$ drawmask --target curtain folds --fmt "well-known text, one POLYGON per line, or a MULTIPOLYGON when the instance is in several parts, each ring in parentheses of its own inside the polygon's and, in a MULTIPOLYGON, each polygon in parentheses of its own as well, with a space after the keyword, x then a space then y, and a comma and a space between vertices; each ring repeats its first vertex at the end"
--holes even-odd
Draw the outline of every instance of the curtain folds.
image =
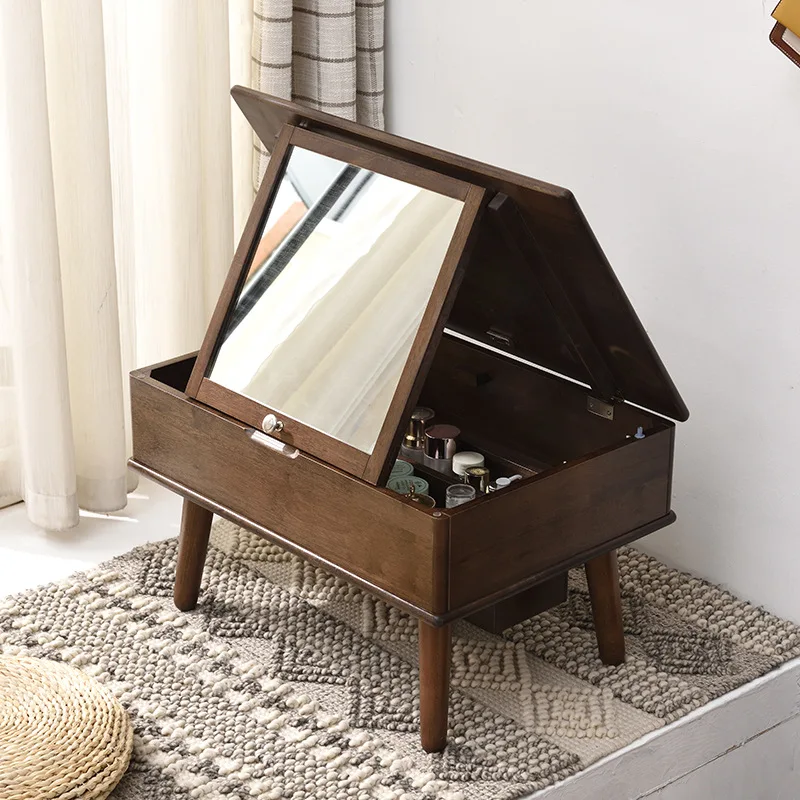
POLYGON ((262 175, 265 153, 229 97, 230 86, 236 82, 378 127, 383 127, 383 0, 35 0, 1 0, 0 5, 0 271, 0 507, 23 498, 31 521, 46 529, 65 529, 78 524, 79 508, 103 512, 123 508, 136 479, 124 466, 131 449, 128 371, 198 348, 253 200, 253 177, 262 175))
POLYGON ((30 518, 41 527, 60 530, 78 524, 78 507, 100 512, 123 508, 131 485, 125 464, 130 448, 127 372, 136 367, 198 348, 232 255, 234 238, 234 185, 239 186, 239 206, 251 203, 250 162, 239 157, 237 179, 233 175, 230 89, 232 64, 246 62, 253 28, 242 22, 244 3, 233 0, 105 0, 4 0, 0 5, 0 239, 0 504, 22 495, 30 518))
MULTIPOLYGON (((252 86, 258 90, 373 127, 384 128, 384 0, 255 0, 252 58, 252 86)), ((256 190, 260 184, 269 156, 261 142, 254 137, 253 183, 256 190)))

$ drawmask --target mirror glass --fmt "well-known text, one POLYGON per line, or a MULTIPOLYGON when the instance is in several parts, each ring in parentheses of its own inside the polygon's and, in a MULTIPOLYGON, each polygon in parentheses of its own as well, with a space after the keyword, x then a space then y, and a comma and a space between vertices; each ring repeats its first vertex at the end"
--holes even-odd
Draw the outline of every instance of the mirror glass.
POLYGON ((463 201, 294 146, 262 229, 260 240, 239 294, 221 334, 221 344, 208 376, 213 381, 369 454, 378 437, 463 207, 463 201))

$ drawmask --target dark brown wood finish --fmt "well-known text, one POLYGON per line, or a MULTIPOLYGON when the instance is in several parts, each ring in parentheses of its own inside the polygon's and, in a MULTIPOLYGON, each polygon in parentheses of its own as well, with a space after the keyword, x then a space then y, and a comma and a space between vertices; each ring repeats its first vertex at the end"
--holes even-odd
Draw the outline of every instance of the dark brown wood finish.
POLYGON ((290 140, 295 128, 291 126, 286 126, 275 140, 270 159, 252 209, 247 221, 196 360, 192 373, 186 388, 186 393, 189 397, 196 398, 202 381, 205 376, 216 349, 219 336, 231 306, 240 289, 258 246, 266 212, 270 206, 278 185, 277 176, 281 174, 290 145, 290 140))
POLYGON ((613 550, 586 562, 585 566, 600 657, 605 665, 619 665, 625 661, 625 646, 617 553, 613 550))
POLYGON ((440 752, 445 748, 447 741, 447 729, 451 658, 451 632, 450 625, 434 627, 420 620, 419 627, 420 732, 422 747, 428 752, 440 752))
MULTIPOLYGON (((190 383, 194 398, 260 430, 264 416, 273 412, 283 423, 283 430, 272 432, 272 436, 370 483, 377 484, 388 477, 402 430, 400 424, 413 407, 439 340, 446 315, 455 297, 472 233, 483 202, 484 190, 444 175, 378 154, 365 148, 330 139, 299 128, 293 128, 287 147, 301 147, 355 166, 380 173, 462 201, 464 206, 440 270, 372 453, 365 453, 286 414, 216 383, 207 374, 195 389, 196 375, 204 358, 206 374, 213 357, 214 349, 206 353, 207 335, 190 383)), ((208 332, 216 331, 215 342, 222 332, 228 309, 235 303, 236 293, 249 270, 254 247, 249 247, 242 261, 238 252, 223 293, 227 300, 226 313, 212 319, 208 332), (234 288, 228 297, 229 286, 234 288)), ((277 169, 264 178, 262 189, 269 178, 274 185, 265 192, 264 198, 273 198, 283 171, 277 169)), ((257 203, 263 220, 252 230, 260 232, 270 204, 257 203)), ((282 146, 280 158, 285 161, 288 149, 282 146)), ((278 156, 277 152, 270 161, 270 167, 278 156)))
POLYGON ((621 532, 632 530, 669 513, 668 470, 672 447, 673 426, 652 430, 644 440, 633 439, 513 484, 509 487, 450 511, 450 608, 456 608, 515 584, 525 578, 602 544, 621 532))
MULTIPOLYGON (((487 218, 487 229, 494 229, 493 244, 498 239, 505 243, 509 259, 515 262, 516 272, 527 271, 536 282, 547 305, 549 317, 559 321, 553 328, 560 334, 559 341, 569 352, 572 359, 581 365, 597 395, 610 402, 618 397, 619 391, 612 373, 568 295, 531 232, 525 219, 516 204, 503 194, 497 194, 490 203, 487 218)), ((518 326, 514 325, 515 331, 511 346, 516 349, 517 343, 513 341, 518 326)), ((527 314, 531 313, 530 297, 528 301, 527 314)), ((526 332, 531 326, 525 325, 526 332)))
POLYGON ((565 601, 567 597, 568 574, 565 572, 486 608, 467 617, 467 621, 491 633, 498 634, 511 627, 565 601))
MULTIPOLYGON (((452 621, 468 616, 487 630, 499 631, 565 599, 567 569, 585 564, 601 657, 605 663, 622 663, 625 648, 615 548, 674 522, 670 508, 675 426, 670 420, 616 399, 612 420, 588 412, 589 389, 546 370, 597 386, 610 399, 619 385, 623 398, 682 420, 688 413, 569 191, 244 89, 235 89, 234 95, 273 156, 200 353, 132 373, 134 466, 185 497, 175 594, 176 605, 190 609, 197 601, 212 511, 376 594, 419 618, 421 739, 424 749, 437 752, 446 746, 452 621), (287 155, 294 144, 465 200, 465 207, 372 457, 321 433, 309 434, 284 415, 213 384, 207 377, 219 334, 246 273, 287 155), (456 509, 427 509, 374 484, 385 480, 411 408, 416 403, 433 406, 439 420, 462 428, 461 445, 483 450, 494 477, 518 471, 524 479, 456 509), (272 439, 299 449, 282 453, 249 436, 270 411, 287 423, 272 439), (640 425, 645 438, 632 438, 640 425)), ((433 495, 441 498, 449 478, 427 473, 433 495)))
POLYGON ((209 510, 188 500, 184 500, 183 505, 174 592, 174 603, 182 612, 194 609, 197 603, 207 551, 213 515, 209 510))
POLYGON ((613 421, 587 412, 587 401, 591 390, 547 373, 446 333, 441 342, 419 399, 420 404, 436 409, 438 417, 458 426, 466 438, 522 464, 530 463, 535 469, 575 459, 623 440, 642 426, 646 431, 656 424, 670 424, 665 420, 626 404, 615 405, 613 421))
MULTIPOLYGON (((189 399, 179 388, 191 368, 191 354, 132 374, 132 396, 141 413, 134 412, 134 466, 180 494, 266 536, 398 605, 437 626, 507 600, 593 557, 673 523, 675 514, 663 512, 667 499, 643 524, 614 530, 610 536, 586 536, 583 549, 543 547, 540 552, 548 557, 534 560, 529 554, 533 544, 552 535, 552 522, 545 518, 540 532, 536 517, 525 515, 517 544, 512 537, 482 555, 471 530, 472 511, 477 511, 476 528, 484 518, 486 504, 498 501, 505 514, 515 492, 527 487, 530 480, 457 509, 425 509, 383 489, 368 486, 301 453, 297 459, 288 459, 248 440, 243 425, 189 399), (310 511, 299 519, 300 536, 296 535, 291 503, 284 497, 281 508, 271 509, 264 487, 270 487, 271 475, 292 472, 298 462, 301 474, 311 482, 319 469, 334 483, 344 478, 340 492, 351 498, 374 497, 369 509, 379 506, 375 518, 341 508, 341 522, 331 533, 321 532, 320 548, 316 547, 315 532, 328 518, 310 511), (466 558, 465 571, 495 570, 498 561, 513 561, 516 546, 524 546, 525 564, 494 589, 484 581, 471 596, 461 594, 460 568, 453 565, 454 556, 463 557, 469 541, 477 554, 466 558), (229 469, 227 458, 238 467, 234 470, 240 481, 223 481, 226 496, 237 495, 241 498, 234 508, 215 495, 214 469, 222 473, 229 469), (402 575, 414 574, 415 585, 426 585, 425 593, 407 591, 404 577, 384 583, 381 574, 395 567, 393 553, 398 554, 402 575), (365 547, 374 549, 373 558, 379 560, 382 546, 390 557, 381 570, 364 570, 365 547), (393 534, 396 530, 415 531, 411 551, 393 534), (453 546, 451 520, 458 521, 452 531, 468 535, 453 546), (205 453, 215 454, 208 475, 203 465, 205 453), (164 440, 159 435, 162 426, 175 427, 164 440), (203 431, 199 451, 190 444, 203 431), (429 599, 425 604, 417 601, 421 593, 429 599), (450 585, 455 580, 455 599, 450 585), (508 548, 508 559, 501 553, 508 548)), ((642 455, 648 450, 647 440, 626 442, 642 455)), ((615 452, 616 447, 575 463, 569 468, 615 452)), ((673 427, 668 427, 667 459, 671 459, 673 427)), ((534 479, 539 481, 566 471, 564 466, 534 479)), ((571 518, 570 506, 563 508, 563 525, 571 518)), ((575 486, 582 487, 582 472, 574 474, 575 486)), ((310 503, 321 501, 314 487, 310 503)), ((586 512, 582 505, 574 510, 580 516, 586 512)))
MULTIPOLYGON (((486 188, 491 194, 504 193, 519 207, 539 249, 555 273, 606 361, 625 399, 653 409, 669 417, 684 420, 689 412, 617 279, 571 191, 451 153, 241 87, 234 87, 232 95, 268 149, 283 124, 303 124, 327 137, 360 144, 378 152, 486 188)), ((474 263, 473 280, 465 282, 464 289, 481 303, 497 277, 508 272, 508 250, 498 237, 490 237, 491 246, 483 248, 481 261, 474 263)), ((532 348, 524 357, 570 377, 589 383, 583 365, 571 356, 559 336, 529 340, 532 348)), ((485 328, 477 329, 465 315, 459 313, 458 301, 453 314, 467 326, 469 335, 492 344, 485 328)), ((522 330, 540 310, 538 304, 528 303, 526 316, 520 319, 522 330)), ((497 321, 511 322, 501 309, 497 309, 497 321)), ((520 284, 515 291, 521 295, 526 288, 520 284)))
POLYGON ((416 166, 403 159, 391 157, 354 142, 345 142, 321 135, 305 128, 294 128, 290 144, 317 152, 346 164, 369 170, 441 194, 460 200, 465 201, 471 184, 449 176, 438 171, 416 166))
POLYGON ((183 484, 131 458, 128 462, 129 466, 178 495, 187 499, 207 509, 215 515, 228 520, 242 527, 296 555, 312 564, 360 587, 395 607, 434 626, 440 626, 464 615, 434 614, 385 589, 382 585, 370 581, 338 563, 333 562, 321 556, 313 550, 298 544, 293 540, 281 535, 250 518, 227 507, 183 484))
POLYGON ((457 607, 452 606, 445 615, 436 615, 431 622, 436 625, 440 625, 470 616, 493 605, 506 601, 538 584, 556 577, 569 570, 583 565, 590 559, 628 544, 673 524, 677 518, 674 512, 670 511, 665 515, 598 544, 587 550, 581 551, 551 567, 544 568, 494 592, 483 596, 457 607))
POLYGON ((263 527, 332 564, 430 614, 444 613, 446 572, 440 565, 448 534, 446 514, 421 508, 386 489, 374 487, 301 452, 294 460, 250 440, 242 424, 187 397, 182 391, 151 380, 146 369, 133 373, 131 383, 135 461, 263 527), (434 563, 440 564, 439 574, 434 575, 434 563))
POLYGON ((274 438, 300 449, 340 468, 355 476, 362 476, 369 460, 369 455, 346 443, 334 439, 309 426, 305 425, 280 411, 264 405, 255 400, 228 389, 204 377, 197 395, 198 401, 213 408, 223 411, 228 415, 260 431, 263 419, 267 414, 272 413, 284 424, 283 430, 270 434, 274 438))

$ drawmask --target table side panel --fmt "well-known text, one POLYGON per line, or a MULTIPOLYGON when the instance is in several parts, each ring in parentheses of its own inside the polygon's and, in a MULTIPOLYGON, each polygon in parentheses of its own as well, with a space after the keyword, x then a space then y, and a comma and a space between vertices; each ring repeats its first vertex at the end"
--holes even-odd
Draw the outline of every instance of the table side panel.
POLYGON ((624 534, 663 516, 670 511, 670 480, 674 426, 668 426, 646 437, 565 466, 528 484, 510 487, 451 516, 449 607, 455 609, 490 595, 624 534))
POLYGON ((131 380, 134 457, 138 462, 244 516, 412 604, 434 614, 446 612, 446 565, 440 555, 446 549, 448 530, 446 517, 436 518, 304 454, 292 459, 249 440, 244 426, 188 398, 185 394, 152 380, 145 372, 133 373, 131 380))

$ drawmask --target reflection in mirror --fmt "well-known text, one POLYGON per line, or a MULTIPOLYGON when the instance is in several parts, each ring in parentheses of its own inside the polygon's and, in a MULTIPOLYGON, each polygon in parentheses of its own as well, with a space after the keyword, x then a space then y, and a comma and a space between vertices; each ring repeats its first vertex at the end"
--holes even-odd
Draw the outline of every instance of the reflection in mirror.
POLYGON ((213 381, 367 453, 372 453, 463 207, 462 201, 294 146, 268 214, 258 246, 239 295, 222 331, 222 342, 208 377, 213 381))

